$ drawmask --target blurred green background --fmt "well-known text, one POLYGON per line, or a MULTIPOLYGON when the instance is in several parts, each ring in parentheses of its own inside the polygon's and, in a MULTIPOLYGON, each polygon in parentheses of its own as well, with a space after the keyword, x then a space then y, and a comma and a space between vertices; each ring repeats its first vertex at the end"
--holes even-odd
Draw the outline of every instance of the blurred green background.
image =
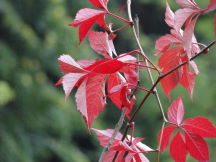
MULTIPOLYGON (((78 44, 77 29, 68 26, 72 21, 77 11, 81 8, 87 7, 94 8, 87 0, 0 0, 0 162, 96 162, 102 149, 99 145, 94 133, 88 133, 83 120, 80 115, 76 110, 73 93, 67 102, 65 102, 62 87, 53 86, 62 75, 57 64, 57 58, 64 53, 70 54, 77 59, 100 58, 90 48, 86 39, 80 47, 78 44)), ((169 101, 161 91, 160 85, 159 91, 165 111, 173 99, 179 96, 183 96, 186 112, 186 117, 203 116, 209 118, 216 126, 216 56, 215 47, 211 49, 208 55, 201 57, 196 60, 200 70, 200 74, 196 79, 196 83, 193 100, 191 100, 186 90, 181 87, 177 87, 172 94, 172 99, 169 101)), ((165 2, 160 0, 133 0, 133 15, 137 14, 140 18, 140 24, 141 40, 143 47, 148 55, 156 63, 157 58, 153 56, 154 52, 154 43, 157 38, 162 35, 170 31, 164 23, 165 2)), ((137 116, 136 125, 135 136, 145 137, 144 142, 153 148, 157 148, 156 135, 160 131, 161 123, 161 116, 154 97, 150 97, 141 113, 137 116)), ((197 23, 196 30, 198 41, 207 44, 214 39, 213 26, 213 12, 200 17, 197 23)), ((93 125, 94 128, 102 129, 113 128, 120 115, 120 111, 109 101, 103 113, 97 119, 93 125)), ((115 41, 117 52, 120 53, 127 52, 136 48, 130 29, 118 33, 118 37, 115 41)), ((211 162, 216 161, 216 139, 208 139, 211 156, 211 162)), ((109 3, 110 10, 116 13, 116 10, 125 4, 125 0, 114 0, 109 3)), ((146 79, 147 75, 144 71, 141 75, 141 84, 147 88, 150 87, 149 81, 146 79)), ((125 25, 107 16, 109 22, 114 22, 115 28, 125 25)), ((166 162, 171 161, 167 151, 161 157, 161 161, 166 162)), ((144 95, 144 92, 137 91, 137 104, 144 95)), ((206 7, 209 1, 204 1, 198 0, 199 6, 206 7)), ((154 153, 147 155, 151 161, 155 161, 154 153)), ((172 0, 171 7, 176 10, 176 5, 172 0)), ((126 18, 126 13, 123 12, 118 14, 126 18)), ((195 161, 188 157, 188 161, 195 161)))

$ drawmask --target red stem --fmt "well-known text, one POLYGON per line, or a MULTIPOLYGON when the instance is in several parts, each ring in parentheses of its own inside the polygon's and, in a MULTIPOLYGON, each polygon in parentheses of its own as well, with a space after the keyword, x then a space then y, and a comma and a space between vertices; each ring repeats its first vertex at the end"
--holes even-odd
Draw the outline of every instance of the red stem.
POLYGON ((141 87, 128 83, 128 85, 133 86, 136 88, 138 88, 149 93, 154 93, 154 91, 151 91, 141 87))
POLYGON ((134 54, 135 53, 140 55, 150 63, 155 69, 156 71, 157 69, 157 71, 160 75, 160 70, 154 65, 148 57, 144 55, 138 50, 133 50, 135 51, 132 51, 128 53, 122 55, 115 58, 116 59, 127 56, 128 55, 134 54))
POLYGON ((117 29, 113 31, 114 33, 118 31, 122 30, 128 27, 129 26, 131 25, 129 24, 126 25, 117 29))
POLYGON ((145 65, 133 63, 127 63, 128 65, 132 65, 136 66, 143 67, 155 70, 158 70, 154 67, 152 67, 145 65))
POLYGON ((123 18, 112 13, 108 12, 108 14, 118 19, 131 25, 133 25, 133 22, 127 20, 123 18))

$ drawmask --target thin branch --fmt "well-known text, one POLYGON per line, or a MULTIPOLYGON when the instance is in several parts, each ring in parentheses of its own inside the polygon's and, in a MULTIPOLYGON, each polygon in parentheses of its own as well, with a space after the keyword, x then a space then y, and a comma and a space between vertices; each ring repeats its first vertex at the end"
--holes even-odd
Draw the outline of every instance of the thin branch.
POLYGON ((120 130, 123 124, 123 123, 127 109, 128 108, 124 108, 124 110, 122 112, 119 120, 115 127, 114 131, 109 141, 105 147, 104 147, 100 156, 99 162, 103 162, 103 161, 105 154, 108 150, 115 138, 117 134, 120 130))
MULTIPOLYGON (((143 50, 139 40, 139 38, 136 31, 134 24, 132 27, 133 33, 134 36, 138 46, 142 54, 142 55, 146 57, 144 50, 143 50)), ((163 109, 158 93, 156 87, 154 90, 156 99, 160 110, 162 114, 163 120, 164 121, 166 121, 166 117, 165 117, 163 109)), ((131 11, 131 0, 127 0, 127 6, 128 4, 127 10, 128 8, 128 13, 129 21, 133 22, 131 11)), ((148 74, 150 79, 152 83, 152 85, 154 84, 154 80, 150 69, 147 69, 148 74)), ((145 63, 148 67, 148 62, 146 59, 145 63)))
POLYGON ((136 33, 136 34, 139 40, 140 31, 139 30, 139 18, 137 14, 136 15, 134 21, 135 21, 136 33))
POLYGON ((147 92, 154 93, 154 91, 149 91, 149 90, 142 87, 137 86, 133 84, 128 83, 128 85, 132 86, 139 89, 147 92))
POLYGON ((160 160, 160 151, 162 139, 164 133, 164 129, 166 122, 163 122, 161 129, 162 130, 160 136, 160 140, 158 145, 158 149, 156 150, 158 150, 157 154, 157 158, 156 162, 159 162, 160 160))
MULTIPOLYGON (((134 24, 136 28, 136 33, 139 40, 140 35, 139 26, 139 19, 137 14, 134 20, 135 22, 135 24, 134 24)), ((137 69, 138 76, 140 79, 140 74, 139 71, 140 73, 140 69, 138 66, 137 69)), ((140 60, 140 58, 138 54, 137 59, 139 62, 140 60)), ((159 74, 160 74, 160 73, 158 70, 159 74)), ((151 62, 150 59, 149 61, 151 62)), ((155 67, 154 64, 153 66, 155 67)), ((143 59, 143 61, 144 61, 144 60, 143 59)))

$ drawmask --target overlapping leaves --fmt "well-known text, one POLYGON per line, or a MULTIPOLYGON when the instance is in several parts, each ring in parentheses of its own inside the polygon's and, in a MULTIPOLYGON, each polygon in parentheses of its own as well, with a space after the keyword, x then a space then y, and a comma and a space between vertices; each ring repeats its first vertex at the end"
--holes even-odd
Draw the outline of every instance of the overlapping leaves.
MULTIPOLYGON (((129 119, 135 99, 133 94, 133 90, 138 87, 138 73, 136 65, 149 68, 159 71, 153 64, 154 68, 149 67, 141 64, 135 57, 131 56, 133 52, 117 55, 112 41, 114 32, 111 29, 112 24, 108 27, 105 21, 105 15, 111 15, 129 24, 133 23, 128 21, 109 12, 107 5, 109 0, 90 0, 88 1, 98 9, 85 8, 78 11, 74 21, 70 25, 74 27, 79 27, 79 42, 81 43, 88 34, 91 48, 104 57, 102 59, 84 60, 75 61, 70 55, 63 55, 58 58, 59 65, 64 75, 56 85, 63 84, 66 100, 75 86, 77 87, 76 96, 77 109, 82 115, 89 130, 94 120, 103 110, 106 103, 106 98, 109 97, 114 104, 122 110, 127 108, 126 115, 129 119), (96 23, 110 33, 90 31, 91 27, 96 23)), ((169 98, 172 90, 179 84, 186 88, 192 98, 195 81, 195 77, 199 72, 195 62, 191 60, 200 50, 199 45, 205 45, 198 43, 194 35, 194 30, 196 22, 200 14, 210 12, 216 10, 216 0, 211 0, 207 8, 203 9, 199 8, 194 0, 176 0, 177 4, 183 7, 175 12, 172 11, 167 3, 165 18, 166 22, 171 29, 170 33, 159 38, 156 42, 156 55, 160 55, 158 65, 161 69, 161 75, 166 74, 170 71, 172 72, 161 79, 160 82, 165 93, 169 98), (189 63, 179 66, 184 62, 189 63), (172 70, 178 66, 177 70, 172 70)), ((189 118, 182 122, 184 115, 184 109, 181 97, 174 101, 168 110, 168 123, 171 125, 164 128, 159 135, 160 150, 164 151, 170 143, 170 153, 173 159, 177 162, 185 162, 188 154, 197 160, 206 162, 209 161, 209 155, 208 146, 203 137, 216 138, 216 129, 208 119, 201 117, 189 118), (174 131, 177 131, 173 138, 174 131)), ((104 161, 108 162, 113 160, 114 156, 118 152, 116 162, 148 162, 149 160, 145 157, 143 153, 152 152, 156 151, 141 143, 142 138, 134 138, 132 134, 122 142, 122 135, 119 131, 111 146, 105 156, 104 161)), ((95 132, 102 146, 106 146, 114 131, 113 129, 103 130, 93 129, 95 132)))
MULTIPOLYGON (((119 152, 115 161, 116 162, 138 162, 136 161, 145 162, 149 162, 149 160, 143 155, 146 153, 150 152, 154 152, 156 151, 152 149, 146 145, 140 142, 144 139, 142 138, 136 137, 136 138, 129 136, 128 137, 126 140, 122 141, 121 142, 122 136, 123 135, 119 132, 118 132, 111 146, 105 156, 103 160, 103 162, 112 162, 113 159, 115 155, 116 151, 120 151, 119 152)), ((91 129, 95 131, 97 137, 100 142, 101 146, 105 147, 112 135, 114 130, 110 129, 104 130, 91 129)))
MULTIPOLYGON (((97 9, 93 9, 89 8, 80 9, 77 13, 75 18, 73 22, 70 24, 68 25, 75 27, 79 27, 79 43, 83 43, 82 42, 88 33, 91 28, 94 24, 97 24, 102 27, 108 31, 110 31, 110 29, 107 25, 105 21, 105 15, 110 15, 119 18, 118 16, 115 15, 109 12, 107 8, 108 0, 89 0, 97 9), (99 9, 103 9, 101 10, 97 10, 99 9)), ((128 21, 122 18, 120 18, 123 21, 130 24, 131 22, 128 21)))
POLYGON ((161 140, 159 137, 159 141, 161 141, 161 148, 160 146, 161 151, 165 151, 168 145, 174 131, 175 130, 177 130, 177 132, 173 138, 170 144, 170 153, 173 159, 177 162, 184 162, 186 161, 186 157, 188 153, 194 158, 197 160, 202 161, 209 161, 209 153, 208 146, 206 142, 203 138, 216 138, 216 129, 209 120, 203 117, 199 117, 191 118, 187 119, 182 122, 184 115, 184 109, 181 96, 179 97, 171 104, 168 110, 168 123, 173 124, 170 126, 165 127, 160 133, 159 136, 160 138, 162 134, 162 136, 161 140))
POLYGON ((88 128, 90 128, 94 120, 103 110, 106 103, 105 85, 108 77, 108 95, 115 104, 121 109, 127 108, 127 116, 128 118, 135 100, 135 97, 130 98, 129 96, 131 93, 131 88, 126 85, 129 83, 137 83, 138 77, 136 69, 132 63, 131 67, 130 63, 136 62, 136 58, 132 56, 128 56, 127 53, 115 58, 112 58, 112 54, 116 52, 115 51, 112 41, 108 39, 108 34, 103 32, 90 32, 89 35, 90 44, 93 49, 100 54, 106 58, 101 59, 91 60, 83 60, 75 61, 71 56, 67 55, 63 55, 59 57, 58 62, 61 69, 64 75, 57 84, 58 85, 62 84, 67 99, 74 87, 77 87, 76 97, 77 109, 82 115, 85 121, 88 128), (125 79, 122 74, 126 76, 125 79), (118 73, 120 72, 123 74, 118 73))
MULTIPOLYGON (((176 26, 181 26, 179 22, 175 25, 176 16, 176 12, 174 14, 167 3, 165 22, 171 27, 171 33, 161 37, 156 41, 155 47, 157 51, 156 55, 163 54, 159 59, 158 65, 162 70, 163 75, 170 70, 181 64, 183 62, 188 60, 201 50, 197 44, 198 44, 194 35, 194 28, 197 17, 188 22, 184 30, 184 31, 176 26), (176 47, 169 48, 174 45, 176 47)), ((162 87, 166 95, 170 98, 170 92, 180 83, 184 87, 186 87, 192 98, 194 85, 195 83, 194 78, 198 73, 198 69, 194 61, 191 61, 187 64, 178 69, 161 80, 162 87), (192 67, 192 71, 191 68, 189 68, 192 67)))

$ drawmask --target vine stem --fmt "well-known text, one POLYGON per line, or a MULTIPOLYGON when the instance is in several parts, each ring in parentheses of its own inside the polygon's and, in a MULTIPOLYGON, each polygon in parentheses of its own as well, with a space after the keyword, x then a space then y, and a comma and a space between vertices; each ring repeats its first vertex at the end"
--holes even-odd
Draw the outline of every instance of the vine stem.
MULTIPOLYGON (((134 36, 140 51, 141 51, 141 54, 145 57, 146 57, 145 53, 141 45, 139 40, 139 36, 138 36, 134 25, 132 25, 133 34, 134 36)), ((154 90, 156 99, 160 110, 163 118, 163 122, 164 120, 166 123, 166 118, 164 114, 164 111, 159 97, 156 87, 154 90)), ((131 0, 127 0, 127 5, 128 13, 129 21, 133 22, 133 20, 131 10, 131 0)), ((148 74, 151 81, 152 85, 154 84, 154 80, 150 69, 147 69, 148 74)), ((148 62, 149 61, 145 60, 145 63, 148 67, 148 62)))
POLYGON ((158 150, 157 154, 157 158, 156 162, 159 162, 160 160, 160 151, 162 139, 164 131, 164 128, 166 124, 166 122, 163 122, 162 125, 161 130, 160 139, 157 150, 158 150))

